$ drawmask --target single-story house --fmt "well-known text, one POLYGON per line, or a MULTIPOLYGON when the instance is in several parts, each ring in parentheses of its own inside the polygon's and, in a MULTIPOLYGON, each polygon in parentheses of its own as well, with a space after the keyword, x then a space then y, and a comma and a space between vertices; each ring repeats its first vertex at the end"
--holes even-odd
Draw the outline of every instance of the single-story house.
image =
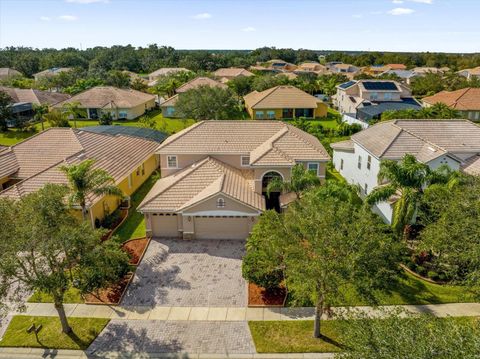
POLYGON ((438 103, 442 103, 455 110, 461 113, 464 117, 474 121, 480 121, 480 88, 466 88, 454 91, 442 91, 432 96, 424 97, 422 100, 424 107, 430 107, 438 103))
POLYGON ((34 74, 33 76, 36 82, 43 78, 47 78, 55 76, 63 72, 73 71, 73 68, 67 67, 53 67, 55 68, 50 68, 34 74))
POLYGON ((21 77, 22 75, 23 74, 14 69, 10 68, 0 68, 0 81, 7 80, 16 77, 21 77))
POLYGON ((196 89, 202 86, 216 87, 225 89, 229 87, 223 83, 207 77, 196 77, 179 87, 174 91, 177 93, 160 104, 160 108, 162 109, 162 115, 167 118, 176 117, 175 110, 175 106, 176 102, 181 94, 193 89, 196 89))
POLYGON ((277 86, 261 92, 254 91, 248 94, 244 97, 245 105, 247 111, 252 119, 290 119, 299 117, 314 118, 323 117, 327 116, 328 106, 319 99, 293 86, 277 86))
POLYGON ((122 89, 110 86, 98 86, 87 90, 72 97, 53 106, 55 108, 61 108, 67 103, 78 103, 80 108, 86 109, 87 118, 92 119, 98 119, 104 113, 110 113, 114 119, 134 119, 144 114, 145 112, 154 108, 156 96, 131 89, 122 89))
POLYGON ((219 81, 223 83, 228 82, 228 81, 238 77, 243 76, 249 77, 254 75, 253 73, 243 68, 236 68, 232 67, 230 68, 221 68, 215 71, 214 74, 215 78, 219 80, 219 81))
POLYGON ((325 180, 326 166, 330 159, 329 155, 317 138, 295 127, 280 121, 201 121, 169 137, 157 150, 160 160, 162 178, 158 180, 138 207, 139 211, 144 214, 147 234, 156 237, 192 239, 203 239, 242 240, 246 238, 263 211, 267 209, 281 210, 282 193, 273 192, 267 197, 265 192, 269 182, 274 178, 290 179, 292 167, 300 163, 318 176, 321 180, 325 180))
POLYGON ((148 75, 148 86, 154 86, 157 84, 157 80, 161 77, 170 75, 181 72, 189 72, 191 71, 185 68, 161 68, 155 71, 154 71, 148 75))
MULTIPOLYGON (((90 195, 87 204, 89 221, 94 224, 115 210, 123 200, 128 202, 130 197, 151 174, 158 166, 158 160, 155 151, 161 143, 153 140, 121 134, 113 135, 70 128, 50 128, 15 145, 0 151, 0 196, 16 199, 38 190, 48 183, 59 184, 67 184, 67 179, 65 175, 59 168, 60 166, 78 164, 85 160, 90 159, 95 161, 94 167, 103 169, 113 177, 116 184, 123 192, 124 198, 109 196, 90 195)), ((77 205, 75 213, 81 217, 81 210, 77 205)))
POLYGON ((470 69, 464 69, 457 72, 460 75, 465 77, 469 80, 471 80, 475 78, 480 78, 480 66, 470 69))

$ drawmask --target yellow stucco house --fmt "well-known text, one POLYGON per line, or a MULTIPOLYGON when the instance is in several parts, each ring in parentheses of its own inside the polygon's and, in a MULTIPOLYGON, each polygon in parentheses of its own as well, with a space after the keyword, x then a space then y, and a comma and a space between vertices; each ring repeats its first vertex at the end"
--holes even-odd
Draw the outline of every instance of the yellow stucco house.
POLYGON ((327 116, 328 106, 320 100, 313 96, 293 86, 277 86, 261 92, 254 91, 246 95, 244 98, 246 110, 252 119, 260 120, 269 119, 289 119, 301 117, 310 118, 318 118, 327 116))
MULTIPOLYGON (((158 161, 155 152, 160 143, 150 139, 120 134, 114 135, 69 128, 50 128, 13 146, 0 148, 0 196, 16 199, 40 189, 47 183, 60 184, 67 184, 67 180, 59 166, 78 164, 85 160, 90 159, 95 160, 94 167, 104 169, 114 178, 115 183, 123 192, 124 198, 109 196, 92 196, 88 198, 87 206, 89 218, 93 226, 96 219, 100 220, 115 210, 120 204, 122 200, 129 200, 130 197, 158 167, 158 161)), ((76 213, 80 218, 81 212, 79 207, 73 207, 76 213)))

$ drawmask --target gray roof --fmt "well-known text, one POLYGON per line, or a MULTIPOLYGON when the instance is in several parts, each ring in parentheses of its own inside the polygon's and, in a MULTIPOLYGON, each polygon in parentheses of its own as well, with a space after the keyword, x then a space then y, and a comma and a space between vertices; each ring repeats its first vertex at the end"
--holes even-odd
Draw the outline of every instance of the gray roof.
POLYGON ((411 98, 404 98, 400 101, 396 101, 380 102, 376 104, 362 107, 357 109, 359 116, 363 119, 371 119, 382 114, 384 112, 389 111, 408 110, 406 109, 420 110, 421 106, 415 99, 411 98))
POLYGON ((91 126, 83 127, 82 130, 96 133, 112 135, 124 135, 136 137, 155 141, 161 144, 169 135, 163 132, 147 128, 130 126, 110 125, 100 125, 98 126, 91 126))

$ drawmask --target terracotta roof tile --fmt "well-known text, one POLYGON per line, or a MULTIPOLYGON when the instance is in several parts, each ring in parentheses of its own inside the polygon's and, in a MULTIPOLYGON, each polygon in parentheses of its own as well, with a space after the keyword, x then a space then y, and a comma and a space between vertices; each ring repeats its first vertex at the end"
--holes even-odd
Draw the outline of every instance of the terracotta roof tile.
POLYGON ((467 88, 454 91, 442 91, 432 96, 426 97, 422 99, 425 103, 433 105, 436 103, 442 103, 450 107, 450 108, 463 111, 480 110, 480 88, 467 88))
POLYGON ((201 86, 206 86, 222 88, 226 89, 227 87, 226 85, 210 78, 206 77, 198 77, 184 84, 178 88, 176 90, 177 93, 183 93, 187 91, 192 89, 196 89, 201 86))

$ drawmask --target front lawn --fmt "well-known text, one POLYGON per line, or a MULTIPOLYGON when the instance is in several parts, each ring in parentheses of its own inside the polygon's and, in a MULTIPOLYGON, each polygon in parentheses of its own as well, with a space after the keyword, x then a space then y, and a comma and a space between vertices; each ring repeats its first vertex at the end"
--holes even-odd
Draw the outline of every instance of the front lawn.
POLYGON ((113 234, 118 237, 122 243, 129 239, 143 237, 145 236, 145 226, 144 215, 136 210, 138 206, 155 183, 158 177, 154 172, 131 197, 131 207, 127 218, 122 224, 113 234))
POLYGON ((342 326, 346 325, 346 321, 334 320, 322 321, 321 331, 324 338, 319 339, 313 338, 313 321, 251 321, 248 323, 255 346, 258 353, 297 353, 320 352, 340 352, 342 346, 340 336, 342 330, 342 326))
POLYGON ((84 350, 88 348, 91 343, 100 333, 108 323, 110 319, 96 318, 68 318, 69 323, 72 328, 73 332, 68 335, 61 332, 61 325, 58 317, 26 316, 14 316, 11 321, 0 343, 0 347, 28 347, 58 349, 65 349, 84 350), (41 324, 42 328, 38 334, 38 342, 34 333, 27 333, 27 329, 33 324, 37 325, 41 324))
MULTIPOLYGON (((165 118, 163 116, 160 110, 156 110, 150 112, 147 116, 155 118, 156 123, 157 127, 156 129, 160 131, 165 132, 170 135, 171 134, 176 133, 191 125, 195 123, 195 120, 189 119, 165 118)), ((126 126, 139 126, 138 119, 134 120, 126 120, 116 121, 113 123, 126 126)))

